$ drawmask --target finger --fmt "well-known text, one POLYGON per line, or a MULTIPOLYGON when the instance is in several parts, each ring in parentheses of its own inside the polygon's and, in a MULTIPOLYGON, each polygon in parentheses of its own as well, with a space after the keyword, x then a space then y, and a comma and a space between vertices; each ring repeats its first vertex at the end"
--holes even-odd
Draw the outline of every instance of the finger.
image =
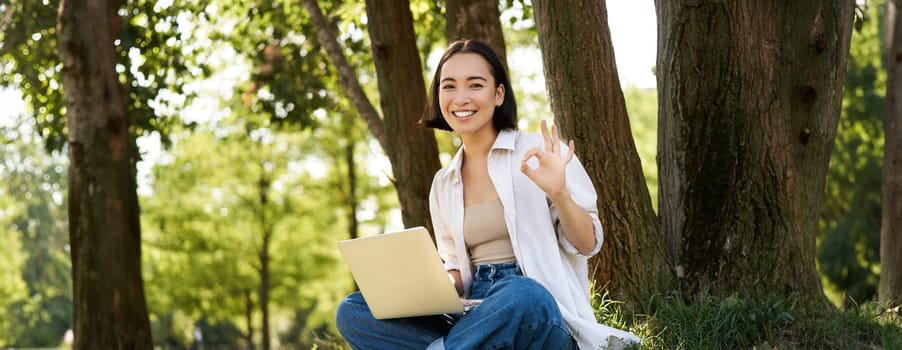
POLYGON ((553 153, 558 153, 560 149, 560 145, 559 144, 560 140, 560 136, 559 129, 556 124, 552 124, 551 130, 552 152, 553 153))
POLYGON ((541 122, 541 130, 543 138, 545 145, 545 150, 550 151, 548 152, 553 152, 554 148, 554 146, 547 126, 547 122, 543 119, 541 122))
POLYGON ((565 164, 569 162, 573 157, 575 152, 575 145, 573 140, 570 140, 568 146, 569 149, 567 154, 564 158, 565 160, 565 164))
POLYGON ((521 171, 529 177, 535 170, 530 167, 528 163, 529 159, 533 157, 540 159, 545 155, 538 147, 534 147, 526 152, 523 157, 521 161, 521 171))
POLYGON ((520 169, 523 174, 527 175, 527 177, 531 177, 531 172, 533 171, 529 166, 526 161, 522 161, 520 169))
POLYGON ((524 153, 524 155, 522 159, 522 163, 525 164, 531 157, 535 157, 540 160, 545 155, 543 151, 538 147, 535 147, 531 149, 524 153))

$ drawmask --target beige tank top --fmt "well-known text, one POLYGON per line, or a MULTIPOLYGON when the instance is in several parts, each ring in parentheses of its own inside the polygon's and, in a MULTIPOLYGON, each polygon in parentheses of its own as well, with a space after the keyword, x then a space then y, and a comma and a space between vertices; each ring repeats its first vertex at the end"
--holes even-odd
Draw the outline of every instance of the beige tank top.
POLYGON ((505 263, 516 261, 507 227, 504 218, 504 211, 499 197, 491 200, 465 208, 463 229, 465 242, 473 265, 505 263))

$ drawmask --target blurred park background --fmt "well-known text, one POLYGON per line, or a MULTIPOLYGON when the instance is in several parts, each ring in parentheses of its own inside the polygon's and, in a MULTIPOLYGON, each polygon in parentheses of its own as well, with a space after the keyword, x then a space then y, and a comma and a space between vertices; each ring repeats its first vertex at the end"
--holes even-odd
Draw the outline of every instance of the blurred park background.
MULTIPOLYGON (((336 303, 355 286, 336 248, 337 241, 403 227, 390 161, 342 89, 338 75, 318 43, 309 15, 298 1, 200 1, 134 0, 121 3, 122 30, 117 40, 117 71, 128 90, 131 124, 140 155, 136 176, 140 206, 141 272, 154 347, 167 348, 273 348, 298 349, 341 347, 333 320, 336 303)), ((0 348, 51 348, 64 346, 74 324, 68 213, 68 166, 64 101, 55 50, 57 0, 0 0, 0 96, 0 297, 0 348)), ((875 300, 880 276, 881 197, 886 71, 883 52, 885 38, 883 1, 863 2, 851 43, 841 115, 829 166, 817 234, 817 268, 825 295, 838 310, 854 308, 875 300)), ((631 129, 653 204, 657 209, 658 179, 656 162, 658 98, 654 83, 654 8, 651 1, 607 1, 617 63, 622 68, 635 61, 648 64, 637 73, 620 73, 631 129), (626 53, 641 46, 650 57, 626 53)), ((536 131, 539 120, 551 118, 531 4, 525 1, 500 1, 500 16, 523 130, 536 131)), ((335 25, 342 50, 367 94, 379 96, 363 1, 319 2, 335 25)), ((429 78, 446 43, 442 2, 410 0, 424 80, 429 78)), ((447 163, 458 144, 448 133, 437 133, 440 160, 447 163)))

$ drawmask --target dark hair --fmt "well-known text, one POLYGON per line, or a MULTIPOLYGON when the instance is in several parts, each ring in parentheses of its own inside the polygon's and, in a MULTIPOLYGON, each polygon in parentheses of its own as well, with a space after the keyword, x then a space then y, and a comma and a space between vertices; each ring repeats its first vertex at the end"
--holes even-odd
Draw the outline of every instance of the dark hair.
POLYGON ((461 53, 474 53, 479 55, 487 61, 496 84, 504 86, 504 98, 502 104, 494 109, 493 124, 496 130, 511 129, 517 129, 516 103, 511 83, 504 65, 493 50, 486 44, 477 40, 459 40, 452 43, 446 50, 438 64, 429 90, 426 108, 419 122, 422 126, 450 131, 453 130, 443 117, 438 97, 441 71, 446 61, 456 54, 461 53))

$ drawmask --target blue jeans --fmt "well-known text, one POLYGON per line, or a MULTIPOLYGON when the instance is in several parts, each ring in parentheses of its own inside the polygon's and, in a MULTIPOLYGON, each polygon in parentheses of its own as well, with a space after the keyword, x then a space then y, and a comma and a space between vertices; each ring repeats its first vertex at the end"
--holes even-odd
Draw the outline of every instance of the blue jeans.
POLYGON ((440 315, 384 320, 378 320, 373 317, 361 294, 357 292, 351 294, 339 304, 336 315, 337 328, 353 349, 424 349, 437 339, 443 337, 445 349, 576 349, 577 345, 570 335, 555 301, 548 291, 536 281, 522 275, 516 263, 476 266, 470 298, 484 300, 480 305, 463 315, 440 315))

